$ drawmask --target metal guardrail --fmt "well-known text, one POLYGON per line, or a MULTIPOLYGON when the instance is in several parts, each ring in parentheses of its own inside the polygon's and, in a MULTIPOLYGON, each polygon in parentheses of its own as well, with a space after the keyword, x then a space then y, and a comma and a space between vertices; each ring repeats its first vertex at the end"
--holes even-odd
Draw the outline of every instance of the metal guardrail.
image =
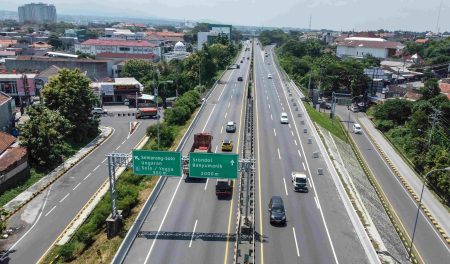
MULTIPOLYGON (((138 216, 122 242, 111 263, 116 264, 121 264, 125 259, 135 239, 145 220, 157 199, 160 193, 166 182, 168 177, 160 177, 154 188, 152 192, 145 203, 138 216)), ((206 104, 203 102, 193 121, 184 135, 177 147, 175 151, 181 151, 184 147, 187 141, 199 119, 201 114, 204 110, 206 104)), ((220 80, 222 79, 227 70, 225 70, 222 74, 219 79, 214 82, 213 88, 209 90, 205 97, 205 102, 218 85, 220 80)))

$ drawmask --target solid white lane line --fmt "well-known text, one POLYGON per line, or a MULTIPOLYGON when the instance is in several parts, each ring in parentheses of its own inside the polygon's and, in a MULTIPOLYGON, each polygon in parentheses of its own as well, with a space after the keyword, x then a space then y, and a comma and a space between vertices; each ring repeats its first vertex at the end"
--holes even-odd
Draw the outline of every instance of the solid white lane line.
POLYGON ((275 128, 273 128, 274 135, 276 138, 276 133, 275 128))
POLYGON ((279 148, 277 148, 278 152, 279 159, 281 160, 281 157, 279 148))
POLYGON ((151 246, 148 252, 144 261, 144 264, 148 262, 150 255, 158 238, 160 232, 164 223, 168 213, 170 209, 175 197, 180 185, 182 180, 183 180, 183 177, 180 177, 180 178, 174 193, 170 201, 166 211, 161 222, 151 246))
POLYGON ((295 242, 297 254, 298 257, 300 257, 299 248, 298 249, 298 244, 296 236, 295 228, 293 226, 293 234, 295 242))
POLYGON ((302 156, 300 150, 298 150, 299 157, 301 158, 302 156))
POLYGON ((122 145, 127 141, 125 140, 120 144, 122 145))
POLYGON ((208 182, 209 178, 208 177, 204 188, 205 191, 207 188, 208 182))
POLYGON ((227 113, 226 111, 224 118, 225 120, 227 117, 227 113))
POLYGON ((51 209, 44 215, 45 217, 49 215, 56 207, 56 205, 51 208, 53 209, 51 209))
POLYGON ((273 119, 272 113, 271 112, 270 117, 272 121, 273 119))
POLYGON ((67 193, 59 202, 60 203, 62 203, 70 194, 71 193, 67 193))
POLYGON ((305 163, 303 162, 302 161, 303 169, 306 170, 305 163))
POLYGON ((196 219, 193 230, 191 238, 189 245, 189 248, 191 248, 191 247, 195 233, 196 228, 198 220, 199 219, 196 219))
POLYGON ((295 145, 297 146, 298 145, 296 140, 294 140, 295 145))
POLYGON ((86 180, 91 174, 90 172, 83 180, 86 180))
POLYGON ((283 179, 285 190, 286 196, 288 196, 288 192, 286 182, 284 176, 283 179))
POLYGON ((103 163, 108 159, 106 158, 101 162, 103 163))
POLYGON ((81 182, 77 184, 73 189, 74 190, 78 188, 80 186, 81 182))
POLYGON ((93 170, 94 171, 96 171, 100 166, 101 165, 97 165, 93 170))
POLYGON ((221 133, 222 135, 223 131, 223 126, 222 126, 220 134, 221 133))

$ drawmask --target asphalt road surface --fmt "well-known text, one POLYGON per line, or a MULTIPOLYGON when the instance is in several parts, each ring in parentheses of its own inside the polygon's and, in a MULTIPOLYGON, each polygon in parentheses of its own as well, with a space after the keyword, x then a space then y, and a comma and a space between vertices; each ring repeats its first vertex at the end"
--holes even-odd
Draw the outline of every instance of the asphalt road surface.
MULTIPOLYGON (((168 179, 133 243, 125 259, 125 263, 231 263, 233 259, 236 205, 236 190, 232 199, 217 200, 215 193, 215 186, 216 180, 207 180, 187 181, 183 178, 174 177, 168 179)), ((247 80, 247 73, 249 69, 249 61, 250 51, 242 51, 236 63, 240 64, 240 69, 227 70, 219 83, 205 102, 206 107, 185 146, 182 150, 183 155, 188 155, 193 142, 193 134, 200 132, 208 132, 213 135, 212 152, 221 152, 220 145, 223 139, 231 139, 234 144, 233 153, 237 151, 242 145, 241 141, 244 115, 243 107, 244 84, 247 80), (237 133, 226 133, 225 126, 228 121, 234 121, 237 125, 237 133), (237 81, 237 77, 243 77, 244 81, 237 81), (244 57, 243 64, 239 62, 244 57)))
POLYGON ((54 242, 70 222, 98 189, 104 181, 108 179, 106 155, 112 152, 129 152, 135 147, 145 134, 146 127, 156 120, 142 120, 136 130, 130 136, 129 131, 131 121, 136 121, 134 117, 105 116, 101 118, 102 125, 113 127, 114 131, 111 137, 89 155, 56 181, 45 191, 36 197, 27 205, 10 218, 7 226, 20 228, 18 232, 6 240, 2 240, 2 249, 10 251, 1 263, 36 263, 54 242))
POLYGON ((298 113, 305 115, 300 108, 297 112, 283 87, 279 72, 275 69, 275 65, 270 47, 266 49, 268 57, 258 44, 255 48, 255 68, 257 140, 257 176, 256 185, 257 189, 256 230, 263 238, 256 246, 256 263, 368 263, 368 259, 346 211, 321 153, 318 158, 313 158, 313 152, 319 151, 317 144, 310 133, 312 127, 300 123, 301 118, 298 113), (269 220, 268 203, 272 195, 282 196, 286 208, 287 222, 286 226, 275 226, 270 224, 269 220), (291 183, 291 171, 306 172, 309 179, 309 193, 295 193, 291 183), (280 124, 280 116, 282 112, 286 112, 290 120, 289 124, 280 124), (324 168, 324 175, 318 175, 317 168, 324 168), (308 138, 312 138, 312 144, 308 144, 308 138))
MULTIPOLYGON (((401 182, 381 156, 364 131, 361 135, 352 133, 352 127, 358 115, 366 115, 363 113, 354 113, 348 110, 346 106, 336 106, 336 113, 345 123, 344 127, 350 127, 350 133, 373 174, 377 179, 399 218, 401 219, 403 227, 407 230, 409 237, 412 237, 412 233, 414 226, 417 210, 417 203, 410 195, 401 182), (348 126, 347 125, 350 116, 350 122, 348 126)), ((443 239, 422 211, 419 214, 414 241, 415 246, 419 253, 418 257, 425 263, 450 263, 450 247, 443 239)))

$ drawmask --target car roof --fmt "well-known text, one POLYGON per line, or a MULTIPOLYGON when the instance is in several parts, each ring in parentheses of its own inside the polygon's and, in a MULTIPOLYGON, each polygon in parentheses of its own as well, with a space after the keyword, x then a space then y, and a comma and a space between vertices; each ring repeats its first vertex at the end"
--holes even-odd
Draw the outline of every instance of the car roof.
POLYGON ((225 139, 224 138, 223 143, 229 143, 232 142, 228 139, 225 139))
POLYGON ((226 124, 229 125, 234 125, 235 123, 236 122, 230 121, 226 124))
POLYGON ((286 112, 282 112, 281 115, 282 116, 287 116, 287 113, 286 112))
POLYGON ((356 127, 360 127, 360 125, 356 123, 353 125, 356 127))
POLYGON ((282 198, 279 196, 272 196, 271 199, 272 203, 283 203, 282 198))

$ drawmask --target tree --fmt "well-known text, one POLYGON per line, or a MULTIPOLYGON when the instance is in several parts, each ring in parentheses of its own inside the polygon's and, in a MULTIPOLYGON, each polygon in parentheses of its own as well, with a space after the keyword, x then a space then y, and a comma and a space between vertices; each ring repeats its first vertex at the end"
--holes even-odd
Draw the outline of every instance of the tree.
POLYGON ((52 45, 55 50, 62 48, 63 44, 62 42, 56 34, 51 34, 48 38, 48 44, 52 45))
POLYGON ((374 117, 379 120, 389 120, 393 121, 397 125, 403 125, 408 118, 410 117, 412 108, 412 102, 402 99, 395 99, 393 100, 386 100, 383 104, 375 106, 374 117))
POLYGON ((20 145, 27 147, 31 163, 36 165, 40 169, 46 170, 52 168, 61 162, 67 150, 67 146, 64 140, 68 133, 73 127, 68 120, 63 117, 58 111, 53 111, 42 105, 38 105, 27 108, 27 112, 30 119, 21 126, 20 145))
POLYGON ((149 81, 153 81, 156 77, 156 74, 155 67, 151 62, 144 60, 137 59, 133 59, 127 61, 122 69, 121 76, 124 77, 133 77, 141 83, 143 84, 149 81))
POLYGON ((434 78, 425 81, 424 87, 421 90, 422 96, 422 100, 428 100, 437 96, 438 95, 440 95, 440 89, 438 84, 438 80, 434 78))
POLYGON ((96 101, 92 91, 89 85, 91 81, 77 69, 73 70, 66 69, 62 69, 56 77, 51 79, 49 83, 44 88, 42 92, 45 104, 49 109, 59 111, 62 116, 68 120, 72 126, 69 136, 78 143, 97 134, 99 121, 93 117, 91 111, 96 101))

